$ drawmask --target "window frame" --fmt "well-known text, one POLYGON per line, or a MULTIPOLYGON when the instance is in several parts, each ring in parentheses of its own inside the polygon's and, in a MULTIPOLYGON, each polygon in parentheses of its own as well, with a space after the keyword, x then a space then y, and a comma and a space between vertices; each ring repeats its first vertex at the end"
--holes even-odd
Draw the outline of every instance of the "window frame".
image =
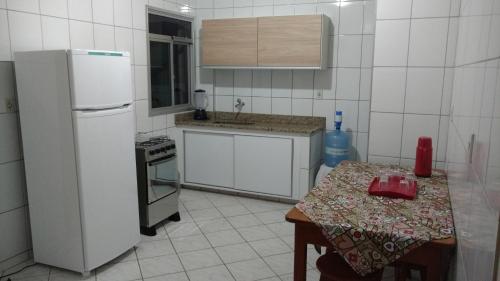
POLYGON ((148 106, 149 116, 154 116, 164 114, 174 113, 191 110, 193 109, 193 101, 192 90, 194 87, 195 74, 194 55, 194 32, 194 18, 186 15, 164 10, 149 6, 146 6, 146 16, 147 66, 148 90, 148 106), (152 108, 151 69, 150 46, 150 42, 170 43, 170 61, 172 105, 159 108, 152 108), (175 44, 187 45, 188 49, 188 104, 175 105, 174 80, 174 64, 173 60, 175 44), (153 14, 159 16, 177 19, 190 22, 191 26, 191 38, 163 35, 159 34, 149 33, 149 14, 153 14))

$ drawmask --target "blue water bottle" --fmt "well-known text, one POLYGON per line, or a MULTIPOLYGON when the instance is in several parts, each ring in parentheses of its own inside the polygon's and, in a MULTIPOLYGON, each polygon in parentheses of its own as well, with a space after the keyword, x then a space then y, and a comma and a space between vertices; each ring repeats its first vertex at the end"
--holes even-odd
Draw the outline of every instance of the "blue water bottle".
POLYGON ((344 132, 340 130, 342 122, 342 111, 336 111, 335 120, 335 130, 330 132, 326 134, 325 143, 325 164, 330 167, 334 167, 344 160, 348 160, 350 153, 350 139, 349 135, 344 132))

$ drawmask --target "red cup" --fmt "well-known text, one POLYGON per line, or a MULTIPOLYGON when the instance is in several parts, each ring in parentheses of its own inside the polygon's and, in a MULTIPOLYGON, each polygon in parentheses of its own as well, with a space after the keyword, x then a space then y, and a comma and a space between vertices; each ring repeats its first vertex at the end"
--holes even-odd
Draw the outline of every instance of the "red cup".
POLYGON ((416 156, 415 167, 414 171, 416 176, 423 177, 430 177, 432 173, 432 156, 433 152, 432 143, 432 137, 419 137, 417 146, 416 151, 416 156))

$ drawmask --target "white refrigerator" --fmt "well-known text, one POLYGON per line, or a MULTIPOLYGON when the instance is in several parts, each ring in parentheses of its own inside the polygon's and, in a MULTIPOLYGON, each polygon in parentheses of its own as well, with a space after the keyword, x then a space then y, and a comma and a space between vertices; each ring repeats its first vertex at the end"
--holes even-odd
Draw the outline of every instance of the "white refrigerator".
POLYGON ((49 51, 19 52, 15 54, 15 68, 18 92, 20 118, 26 175, 34 260, 41 263, 84 273, 88 272, 119 256, 140 242, 134 142, 135 124, 129 53, 91 50, 55 50, 49 51))

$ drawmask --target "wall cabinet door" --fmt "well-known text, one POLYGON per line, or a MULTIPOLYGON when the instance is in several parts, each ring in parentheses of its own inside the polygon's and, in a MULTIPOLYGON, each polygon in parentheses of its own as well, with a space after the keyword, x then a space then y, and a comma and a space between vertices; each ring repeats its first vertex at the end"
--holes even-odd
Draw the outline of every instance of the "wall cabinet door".
POLYGON ((204 20, 202 23, 202 40, 203 44, 201 52, 202 64, 205 65, 230 66, 257 66, 257 18, 239 18, 237 19, 204 20))
POLYGON ((306 15, 302 16, 258 17, 258 66, 264 66, 297 67, 318 67, 322 65, 322 34, 323 24, 321 15, 306 15))
POLYGON ((184 137, 184 160, 185 182, 225 187, 234 187, 234 156, 233 135, 203 133, 189 132, 185 132, 184 137))
POLYGON ((292 139, 268 137, 240 136, 234 136, 235 165, 235 188, 250 191, 276 195, 291 196, 292 188, 292 166, 293 144, 292 139))

